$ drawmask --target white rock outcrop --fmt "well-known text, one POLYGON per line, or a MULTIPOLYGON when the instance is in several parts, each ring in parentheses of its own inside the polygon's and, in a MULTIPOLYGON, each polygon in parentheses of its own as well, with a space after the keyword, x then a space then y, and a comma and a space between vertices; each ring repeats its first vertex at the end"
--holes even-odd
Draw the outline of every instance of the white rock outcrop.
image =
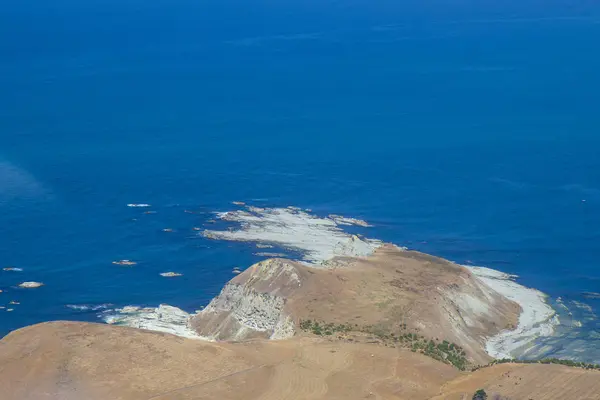
POLYGON ((352 225, 364 227, 370 226, 366 221, 335 215, 323 218, 314 215, 305 210, 294 207, 280 208, 261 208, 248 206, 245 210, 240 210, 217 213, 217 217, 221 220, 235 223, 239 226, 224 230, 205 230, 200 234, 209 239, 248 242, 254 242, 260 245, 275 245, 303 252, 302 259, 316 266, 323 266, 336 256, 351 257, 361 257, 370 255, 384 243, 378 240, 362 238, 344 231, 340 226, 348 226, 352 225))
POLYGON ((176 307, 162 304, 157 308, 145 308, 133 306, 128 306, 118 309, 105 311, 101 315, 105 322, 109 324, 120 325, 149 330, 170 333, 179 336, 198 339, 206 339, 199 335, 189 327, 190 314, 176 307))
POLYGON ((181 273, 173 272, 164 272, 159 274, 163 277, 179 277, 183 275, 181 273))
POLYGON ((24 288, 38 288, 44 285, 44 283, 40 282, 29 281, 27 282, 23 282, 18 285, 19 287, 24 288))
POLYGON ((270 259, 254 265, 228 283, 222 290, 219 295, 212 300, 206 308, 192 318, 191 323, 194 328, 200 335, 209 337, 219 340, 239 340, 255 337, 260 337, 276 339, 283 339, 295 335, 294 322, 285 310, 287 296, 302 285, 302 277, 292 261, 277 259, 270 259))
MULTIPOLYGON (((220 324, 199 324, 197 329, 205 335, 221 339, 232 338, 241 339, 238 331, 244 328, 257 332, 264 332, 271 336, 279 322, 284 305, 284 298, 265 293, 260 293, 251 288, 235 284, 227 284, 218 296, 212 300, 209 304, 195 319, 200 320, 204 319, 211 320, 219 319, 221 315, 227 315, 220 324)), ((244 336, 249 332, 244 331, 244 336)))

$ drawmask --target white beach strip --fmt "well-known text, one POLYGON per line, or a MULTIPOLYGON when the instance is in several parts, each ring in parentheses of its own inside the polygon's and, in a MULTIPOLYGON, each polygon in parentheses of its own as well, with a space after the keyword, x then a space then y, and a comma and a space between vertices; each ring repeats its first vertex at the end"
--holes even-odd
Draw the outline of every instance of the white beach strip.
POLYGON ((513 330, 505 330, 487 340, 486 347, 487 354, 495 358, 514 358, 527 350, 527 346, 532 344, 537 337, 550 336, 554 333, 554 327, 559 324, 556 313, 546 301, 547 295, 535 289, 528 288, 517 283, 513 280, 516 276, 487 268, 466 266, 478 278, 498 293, 520 305, 522 309, 517 328, 513 330))
POLYGON ((187 325, 191 315, 176 307, 162 304, 157 308, 143 308, 135 306, 127 306, 120 309, 108 310, 99 315, 106 323, 117 325, 168 333, 183 337, 197 339, 210 340, 201 336, 187 325))
POLYGON ((317 264, 321 264, 337 256, 368 256, 377 248, 381 246, 382 242, 378 240, 366 239, 344 232, 338 225, 355 225, 368 226, 366 222, 359 220, 337 216, 322 218, 312 215, 305 211, 295 208, 267 208, 247 207, 246 211, 242 210, 217 213, 217 217, 222 220, 238 223, 239 227, 235 229, 221 231, 213 230, 206 230, 201 233, 204 237, 221 240, 266 243, 273 243, 288 248, 303 251, 303 260, 317 264))

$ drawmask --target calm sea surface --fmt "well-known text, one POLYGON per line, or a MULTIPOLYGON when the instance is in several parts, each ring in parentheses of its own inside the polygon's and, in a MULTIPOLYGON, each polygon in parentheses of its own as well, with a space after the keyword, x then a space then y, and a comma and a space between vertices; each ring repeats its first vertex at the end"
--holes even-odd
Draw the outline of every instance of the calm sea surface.
POLYGON ((600 268, 600 6, 593 2, 473 1, 386 2, 350 1, 118 1, 30 0, 4 6, 0 16, 0 267, 22 267, 22 272, 0 271, 0 334, 33 323, 57 319, 99 321, 93 307, 172 304, 191 312, 208 302, 231 276, 233 266, 244 267, 261 259, 251 245, 210 241, 199 237, 192 227, 204 227, 214 212, 232 209, 231 200, 262 206, 295 206, 312 209, 316 215, 339 214, 362 218, 376 225, 364 234, 458 261, 518 274, 520 283, 545 291, 554 305, 559 297, 567 307, 559 337, 541 343, 540 353, 600 362, 600 295, 600 268), (30 291, 14 288, 21 281, 43 281, 47 286, 30 291), (140 261, 134 268, 121 268, 110 263, 120 258, 140 261), (129 203, 150 203, 155 214, 125 206, 129 203), (176 279, 163 279, 158 273, 175 270, 185 275, 176 279))

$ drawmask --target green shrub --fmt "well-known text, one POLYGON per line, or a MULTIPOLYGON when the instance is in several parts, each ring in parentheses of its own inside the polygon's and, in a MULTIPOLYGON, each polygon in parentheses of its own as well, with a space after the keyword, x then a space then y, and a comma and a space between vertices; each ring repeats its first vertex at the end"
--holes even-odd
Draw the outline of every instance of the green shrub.
POLYGON ((393 347, 398 346, 410 349, 413 352, 418 352, 442 362, 452 365, 460 370, 466 370, 469 365, 466 354, 460 346, 445 340, 440 343, 437 339, 435 341, 413 333, 398 334, 387 330, 384 326, 379 325, 375 326, 371 325, 363 326, 347 324, 342 324, 328 323, 307 319, 299 322, 299 328, 318 336, 330 336, 337 332, 349 332, 353 331, 372 335, 381 340, 383 345, 393 347))

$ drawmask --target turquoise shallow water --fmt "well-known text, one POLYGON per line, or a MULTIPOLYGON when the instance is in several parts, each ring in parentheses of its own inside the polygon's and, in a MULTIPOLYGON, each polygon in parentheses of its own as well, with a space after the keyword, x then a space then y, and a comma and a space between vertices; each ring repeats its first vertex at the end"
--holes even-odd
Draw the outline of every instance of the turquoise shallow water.
POLYGON ((585 293, 600 292, 600 181, 598 99, 600 59, 595 51, 600 35, 600 11, 597 6, 527 3, 496 5, 471 2, 412 4, 325 3, 157 2, 92 3, 31 1, 9 6, 0 17, 0 210, 0 265, 24 268, 23 272, 0 273, 0 301, 15 311, 0 313, 0 332, 51 319, 97 320, 97 310, 69 308, 65 305, 156 305, 163 302, 191 311, 207 303, 228 279, 234 266, 246 266, 261 259, 249 245, 211 241, 198 237, 192 227, 202 227, 215 211, 228 210, 235 199, 263 206, 297 206, 312 209, 318 216, 333 213, 363 218, 375 225, 366 235, 460 261, 520 275, 520 282, 548 293, 567 326, 558 330, 565 336, 549 339, 539 353, 600 361, 599 298, 585 293), (44 288, 26 291, 13 286, 24 280, 44 281, 44 288), (140 261, 133 269, 118 268, 111 261, 126 258, 140 261), (135 202, 152 204, 155 215, 125 206, 135 202), (185 276, 168 280, 157 274, 175 269, 185 276), (555 304, 560 297, 569 311, 555 304))

